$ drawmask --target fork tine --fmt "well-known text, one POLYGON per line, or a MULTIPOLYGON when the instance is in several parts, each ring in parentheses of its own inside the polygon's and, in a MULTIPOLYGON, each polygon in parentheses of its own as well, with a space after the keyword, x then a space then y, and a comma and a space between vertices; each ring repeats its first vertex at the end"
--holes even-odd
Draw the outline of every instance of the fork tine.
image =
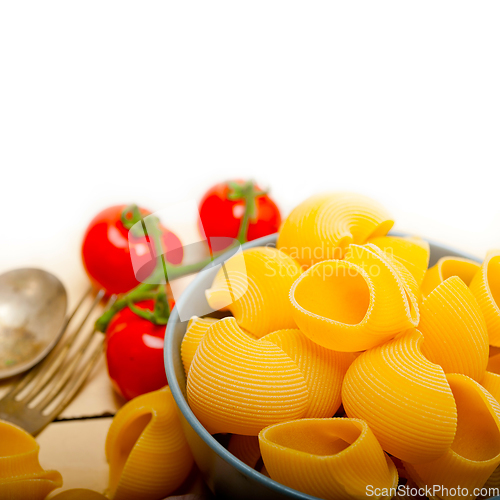
POLYGON ((96 333, 101 337, 94 347, 87 363, 82 371, 75 371, 69 381, 66 385, 63 392, 61 392, 62 398, 58 405, 46 416, 52 421, 71 400, 83 384, 102 354, 103 350, 105 335, 100 332, 96 333))
MULTIPOLYGON (((49 391, 39 403, 34 408, 43 408, 55 397, 64 386, 73 373, 77 365, 85 351, 94 337, 94 335, 97 330, 93 329, 87 334, 84 341, 77 351, 63 367, 61 373, 56 374, 52 380, 53 384, 49 391)), ((38 394, 34 394, 30 399, 31 402, 38 394)))
MULTIPOLYGON (((14 396, 21 392, 42 370, 46 366, 51 364, 53 360, 57 355, 58 351, 55 349, 36 366, 26 374, 24 376, 11 390, 6 393, 4 397, 10 396, 8 397, 14 396)), ((91 292, 92 288, 90 287, 84 294, 64 323, 60 333, 59 338, 63 336, 67 329, 69 324, 75 315, 77 311, 91 292)))
MULTIPOLYGON (((104 295, 104 290, 100 290, 94 299, 83 319, 82 319, 77 327, 71 334, 60 349, 56 352, 55 352, 53 357, 44 361, 42 365, 35 375, 38 376, 38 380, 21 399, 24 400, 30 401, 48 384, 55 374, 63 364, 71 347, 74 343, 80 332, 90 316, 92 312, 97 306, 104 295)), ((20 390, 16 390, 15 393, 19 394, 20 390)))

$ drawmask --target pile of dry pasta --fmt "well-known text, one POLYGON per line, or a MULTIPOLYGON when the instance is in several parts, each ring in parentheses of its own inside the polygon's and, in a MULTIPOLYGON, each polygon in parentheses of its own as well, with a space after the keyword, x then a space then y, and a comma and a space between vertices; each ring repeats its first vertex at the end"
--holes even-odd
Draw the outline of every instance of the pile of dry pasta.
POLYGON ((455 498, 458 486, 463 498, 475 498, 482 486, 500 486, 500 425, 500 354, 490 357, 490 346, 500 347, 500 252, 490 252, 482 264, 455 257, 445 257, 429 270, 429 245, 419 238, 386 236, 394 222, 384 208, 369 198, 348 193, 333 193, 310 198, 294 209, 281 227, 276 247, 251 248, 231 258, 218 273, 206 296, 213 310, 226 309, 233 315, 222 319, 192 317, 180 350, 187 377, 187 397, 194 414, 210 433, 230 433, 229 451, 278 482, 314 496, 330 499, 390 498, 401 483, 440 488, 432 498, 455 498))

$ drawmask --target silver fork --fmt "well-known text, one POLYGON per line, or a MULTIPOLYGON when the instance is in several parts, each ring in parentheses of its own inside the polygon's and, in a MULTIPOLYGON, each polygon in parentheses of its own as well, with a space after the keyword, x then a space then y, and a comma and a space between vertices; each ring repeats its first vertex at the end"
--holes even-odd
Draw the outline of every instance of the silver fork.
MULTIPOLYGON (((38 434, 44 427, 54 420, 57 416, 69 403, 83 384, 102 354, 105 335, 93 328, 83 328, 87 322, 105 294, 103 290, 99 291, 91 303, 82 319, 73 327, 75 316, 92 293, 88 290, 65 322, 63 329, 64 336, 57 347, 41 362, 30 371, 0 399, 0 418, 15 424, 34 435, 38 434)), ((117 297, 113 296, 108 300, 106 307, 110 307, 117 297)))

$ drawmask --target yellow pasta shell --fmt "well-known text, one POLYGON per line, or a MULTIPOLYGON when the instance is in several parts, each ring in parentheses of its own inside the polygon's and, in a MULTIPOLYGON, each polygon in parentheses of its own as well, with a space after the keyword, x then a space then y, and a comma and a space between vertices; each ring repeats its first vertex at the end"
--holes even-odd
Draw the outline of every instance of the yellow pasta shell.
MULTIPOLYGON (((305 419, 273 425, 263 429, 259 435, 259 440, 264 464, 271 478, 285 485, 308 494, 329 500, 350 500, 366 498, 368 489, 384 489, 396 488, 398 483, 398 474, 392 461, 384 452, 366 423, 356 419, 335 418, 331 419, 305 419)), ((374 494, 372 498, 383 498, 374 494)))
POLYGON ((223 268, 219 270, 210 289, 205 292, 209 305, 214 309, 219 309, 222 304, 226 304, 240 326, 259 338, 266 334, 280 329, 296 327, 291 314, 291 306, 288 296, 291 286, 301 273, 300 267, 296 261, 281 251, 271 247, 257 247, 244 251, 228 260, 223 268))
POLYGON ((193 465, 193 458, 183 433, 175 402, 169 388, 164 388, 137 397, 125 404, 116 414, 108 432, 105 449, 110 468, 108 496, 114 500, 155 500, 165 497, 181 485, 188 475, 193 465))
POLYGON ((261 456, 258 437, 256 436, 246 436, 233 434, 230 439, 227 450, 251 468, 255 468, 261 456))
POLYGON ((240 329, 234 318, 227 317, 211 325, 199 346, 190 368, 187 383, 187 394, 189 405, 200 422, 212 433, 231 433, 245 435, 257 435, 262 428, 273 423, 302 417, 308 405, 308 389, 303 375, 296 364, 283 350, 273 343, 261 340, 254 340, 240 329))
POLYGON ((365 419, 385 451, 407 462, 420 463, 436 459, 450 447, 455 435, 457 420, 457 411, 453 395, 441 367, 428 361, 420 351, 424 336, 416 329, 411 329, 379 347, 373 348, 361 354, 350 366, 344 379, 342 391, 342 398, 344 409, 349 417, 365 419))
POLYGON ((407 269, 413 276, 418 286, 421 286, 428 267, 430 255, 430 249, 429 245, 426 241, 412 237, 405 237, 383 236, 381 237, 371 238, 368 242, 375 245, 390 255, 407 269))
POLYGON ((500 348, 500 250, 488 253, 487 257, 474 277, 470 285, 471 290, 478 302, 485 319, 489 337, 489 344, 500 348))
POLYGON ((315 265, 302 274, 292 287, 290 293, 294 318, 301 331, 313 341, 329 349, 346 352, 361 351, 378 345, 390 339, 400 332, 417 325, 419 320, 418 302, 412 291, 417 283, 406 270, 402 275, 393 260, 382 251, 373 245, 351 245, 344 260, 323 261, 315 265))
POLYGON ((62 486, 63 482, 60 472, 52 470, 45 471, 40 465, 38 460, 39 446, 35 439, 24 430, 8 422, 0 420, 0 499, 5 500, 42 500, 53 490, 62 486))
POLYGON ((456 276, 462 279, 467 286, 469 286, 475 274, 476 274, 480 267, 478 263, 468 259, 458 257, 446 256, 438 260, 438 262, 426 272, 424 279, 421 285, 421 289, 424 296, 425 296, 432 292, 438 285, 452 276, 456 276))
POLYGON ((485 322, 478 303, 465 283, 458 276, 453 276, 440 283, 423 301, 420 307, 420 322, 418 328, 423 335, 425 340, 422 346, 422 353, 432 362, 438 364, 442 367, 445 373, 459 373, 469 376, 477 381, 481 381, 485 373, 488 360, 488 335, 485 322))
POLYGON ((187 328, 181 344, 181 357, 186 375, 188 373, 190 365, 200 342, 211 324, 215 323, 218 320, 214 318, 204 318, 194 317, 189 320, 187 328))
POLYGON ((457 497, 456 491, 458 487, 468 490, 469 495, 460 495, 465 498, 475 498, 474 489, 481 488, 500 463, 500 407, 496 400, 482 387, 472 379, 464 375, 458 374, 449 374, 447 378, 456 402, 458 415, 458 424, 455 438, 450 448, 438 459, 423 464, 405 464, 406 468, 418 485, 431 487, 435 485, 443 486, 433 498, 451 500, 457 497), (455 494, 449 492, 454 488, 455 494))
POLYGON ((481 381, 481 385, 500 403, 500 353, 489 358, 487 366, 487 370, 483 377, 481 381))
POLYGON ((354 359, 353 354, 334 351, 323 347, 310 340, 299 329, 289 329, 274 332, 263 337, 262 340, 274 343, 282 349, 290 358, 296 362, 299 369, 304 376, 308 388, 309 398, 308 406, 303 418, 315 418, 332 417, 341 405, 341 392, 342 382, 348 367, 354 359))
POLYGON ((285 220, 280 230, 276 247, 281 249, 293 257, 305 268, 324 260, 341 259, 350 243, 364 244, 369 238, 384 235, 390 230, 394 223, 387 211, 378 203, 370 198, 362 195, 345 192, 335 192, 311 197, 296 207, 285 220))
POLYGON ((486 371, 481 382, 481 384, 492 396, 496 401, 500 403, 500 375, 489 371, 486 371))

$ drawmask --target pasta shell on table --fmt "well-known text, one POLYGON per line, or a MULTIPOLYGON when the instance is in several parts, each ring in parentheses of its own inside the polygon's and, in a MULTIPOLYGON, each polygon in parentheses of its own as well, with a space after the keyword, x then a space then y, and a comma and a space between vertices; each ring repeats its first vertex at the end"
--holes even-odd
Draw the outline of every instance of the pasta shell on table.
POLYGON ((217 319, 208 317, 206 318, 194 317, 189 320, 186 331, 181 344, 181 356, 186 376, 187 374, 191 363, 200 342, 210 326, 217 321, 217 319))
POLYGON ((271 342, 253 339, 239 328, 235 318, 227 317, 211 325, 198 347, 190 368, 187 381, 187 397, 189 405, 200 422, 211 433, 231 433, 245 435, 257 435, 262 428, 273 423, 301 418, 308 407, 308 389, 304 376, 297 365, 281 348, 271 342))
POLYGON ((434 484, 442 489, 435 490, 433 498, 447 500, 455 499, 457 495, 457 487, 468 491, 468 495, 460 494, 464 498, 475 498, 474 489, 482 487, 500 463, 500 406, 494 398, 479 384, 469 377, 459 374, 448 374, 447 378, 455 399, 458 415, 458 424, 455 438, 450 448, 440 457, 435 460, 419 464, 404 464, 407 470, 418 485, 422 487, 427 486, 432 489, 434 484))
POLYGON ((434 288, 447 279, 453 276, 457 276, 462 279, 467 286, 469 286, 473 278, 478 271, 480 266, 477 262, 463 258, 451 256, 446 256, 439 259, 435 265, 428 269, 422 282, 421 289, 424 296, 428 295, 434 288))
POLYGON ((428 267, 430 254, 430 248, 429 243, 422 239, 411 237, 382 236, 382 237, 371 238, 368 242, 375 245, 385 252, 388 253, 411 273, 420 288, 428 267))
POLYGON ((271 478, 285 485, 310 495, 329 500, 348 500, 363 499, 369 496, 376 498, 391 498, 390 490, 398 486, 398 476, 396 468, 391 460, 384 452, 366 422, 358 419, 340 418, 305 419, 277 424, 267 427, 260 432, 259 439, 264 465, 271 478))
POLYGON ((248 436, 233 434, 229 440, 228 451, 251 468, 255 468, 261 456, 258 437, 256 436, 248 436))
POLYGON ((280 229, 277 243, 277 247, 289 254, 299 262, 302 267, 307 268, 320 261, 342 258, 349 244, 353 243, 362 244, 372 237, 383 236, 390 230, 394 223, 388 212, 377 202, 369 197, 358 194, 346 192, 335 192, 314 196, 299 204, 289 215, 280 229))
POLYGON ((0 420, 0 499, 17 499, 43 500, 51 491, 62 486, 63 482, 60 473, 54 470, 44 470, 40 465, 38 457, 40 448, 37 442, 29 433, 17 426, 8 422, 0 420))
POLYGON ((470 288, 478 302, 485 319, 489 337, 489 343, 494 346, 500 347, 500 250, 496 250, 488 253, 484 261, 475 275, 470 284, 470 288))
POLYGON ((409 273, 401 274, 394 261, 381 250, 373 245, 351 245, 344 260, 323 261, 310 268, 299 277, 290 290, 290 297, 293 307, 293 316, 300 330, 313 341, 326 348, 346 352, 362 351, 383 343, 402 331, 417 325, 419 320, 418 301, 413 293, 416 283, 409 273))
POLYGON ((109 488, 106 496, 113 500, 155 500, 163 498, 179 487, 190 473, 194 460, 184 435, 174 399, 168 386, 162 389, 141 395, 128 402, 117 412, 109 429, 105 446, 106 456, 109 463, 109 488))
POLYGON ((483 315, 475 298, 464 282, 458 276, 453 276, 440 283, 423 301, 420 306, 420 322, 418 326, 419 331, 424 335, 424 341, 422 347, 423 354, 432 362, 440 365, 446 373, 459 373, 469 376, 480 383, 484 376, 488 362, 489 347, 488 342, 488 335, 483 315))
POLYGON ((334 351, 323 347, 313 342, 297 329, 275 331, 265 336, 261 340, 271 342, 277 345, 292 359, 296 362, 299 369, 304 376, 308 388, 309 398, 308 408, 302 418, 321 417, 332 417, 341 406, 341 392, 342 382, 348 367, 354 360, 354 354, 334 351))
POLYGON ((296 327, 291 312, 292 308, 288 296, 291 285, 301 275, 301 269, 298 263, 288 255, 273 247, 257 247, 245 250, 229 259, 218 272, 210 289, 206 291, 207 302, 214 309, 219 309, 222 305, 232 313, 240 327, 258 337, 280 329, 296 327))
POLYGON ((413 463, 421 463, 436 459, 447 451, 454 440, 457 423, 457 412, 454 397, 442 368, 426 359, 421 350, 421 345, 424 340, 423 336, 417 329, 411 329, 385 344, 365 351, 350 366, 344 379, 342 390, 342 402, 348 417, 365 419, 385 451, 406 462, 413 463))

